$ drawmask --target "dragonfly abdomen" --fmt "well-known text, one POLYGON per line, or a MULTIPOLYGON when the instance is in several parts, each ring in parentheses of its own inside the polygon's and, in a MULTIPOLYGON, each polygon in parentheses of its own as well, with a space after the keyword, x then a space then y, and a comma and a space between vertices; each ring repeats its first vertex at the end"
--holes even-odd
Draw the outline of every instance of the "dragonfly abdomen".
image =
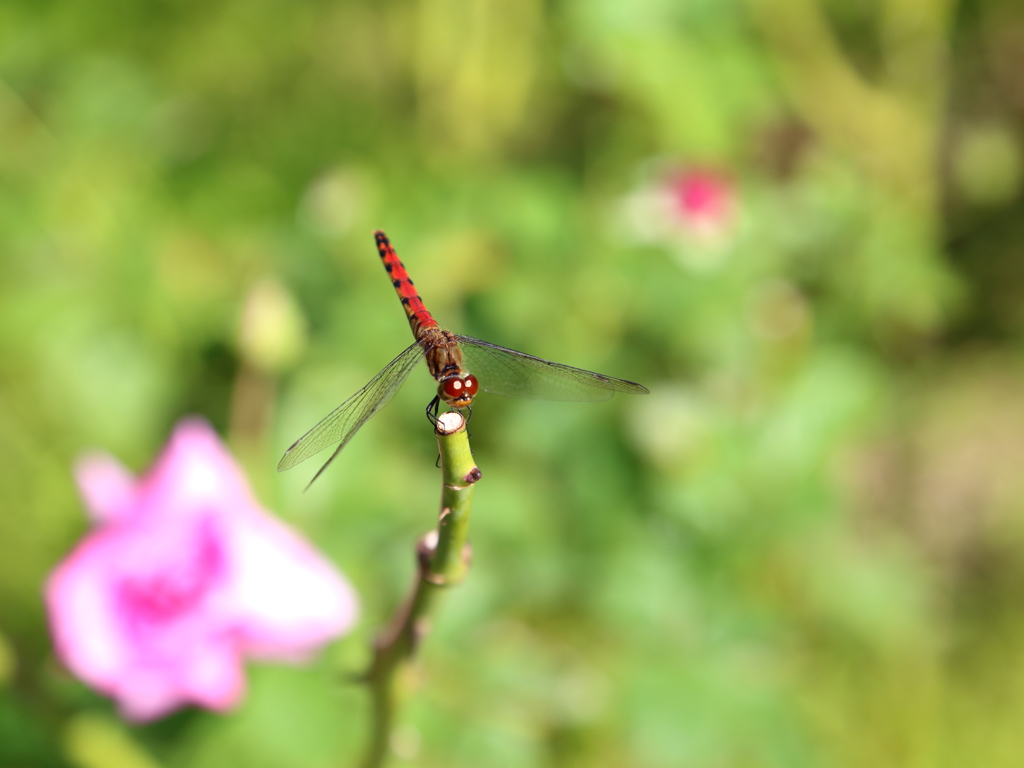
POLYGON ((409 323, 414 336, 418 341, 422 335, 422 329, 439 326, 426 308, 403 264, 396 254, 387 237, 383 231, 377 230, 374 234, 380 256, 383 264, 390 277, 408 318, 409 323))

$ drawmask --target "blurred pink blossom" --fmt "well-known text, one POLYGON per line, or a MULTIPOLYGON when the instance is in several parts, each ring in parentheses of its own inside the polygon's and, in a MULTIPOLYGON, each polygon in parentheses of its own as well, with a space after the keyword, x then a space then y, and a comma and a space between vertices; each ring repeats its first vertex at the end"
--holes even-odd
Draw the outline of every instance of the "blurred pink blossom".
POLYGON ((734 213, 735 195, 732 183, 721 173, 697 168, 683 171, 674 175, 667 184, 667 190, 672 198, 675 214, 679 221, 699 236, 713 237, 731 226, 734 213))
POLYGON ((696 269, 712 268, 722 261, 737 236, 739 200, 735 184, 726 173, 698 166, 681 166, 662 162, 648 164, 641 172, 645 180, 623 200, 622 211, 626 237, 637 242, 669 246, 683 264, 696 269))
POLYGON ((110 455, 90 455, 76 465, 77 483, 96 527, 51 574, 45 592, 57 653, 73 674, 117 700, 124 716, 137 720, 155 719, 189 702, 219 711, 237 705, 244 692, 243 656, 298 661, 351 627, 358 613, 355 592, 334 567, 302 538, 258 506, 242 472, 210 426, 192 418, 179 423, 158 461, 143 477, 135 479, 110 455))

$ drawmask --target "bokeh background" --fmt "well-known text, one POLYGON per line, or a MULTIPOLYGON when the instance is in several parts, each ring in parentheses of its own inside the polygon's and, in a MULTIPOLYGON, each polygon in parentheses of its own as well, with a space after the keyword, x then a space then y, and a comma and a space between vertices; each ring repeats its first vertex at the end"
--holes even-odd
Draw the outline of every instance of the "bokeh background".
POLYGON ((1019 765, 1024 745, 1024 207, 1021 191, 1024 70, 1024 7, 1013 0, 414 0, 286 3, 281 0, 4 0, 0 19, 0 765, 103 768, 351 766, 366 738, 366 696, 345 681, 367 661, 369 641, 410 585, 413 541, 437 515, 436 445, 421 411, 433 388, 424 370, 359 434, 323 478, 303 495, 316 461, 280 476, 273 471, 282 450, 410 343, 409 330, 374 250, 371 229, 384 228, 443 325, 530 353, 646 383, 652 394, 591 405, 480 398, 472 420, 475 454, 484 476, 476 491, 471 578, 447 597, 422 655, 426 675, 395 744, 407 763, 422 766, 754 767, 1019 765), (119 722, 112 706, 61 671, 53 656, 40 596, 45 575, 87 529, 69 466, 82 449, 105 448, 139 471, 155 457, 176 420, 190 412, 210 419, 242 460, 264 503, 326 551, 358 586, 365 608, 361 627, 308 668, 252 666, 247 702, 229 716, 187 711, 142 728, 119 722))

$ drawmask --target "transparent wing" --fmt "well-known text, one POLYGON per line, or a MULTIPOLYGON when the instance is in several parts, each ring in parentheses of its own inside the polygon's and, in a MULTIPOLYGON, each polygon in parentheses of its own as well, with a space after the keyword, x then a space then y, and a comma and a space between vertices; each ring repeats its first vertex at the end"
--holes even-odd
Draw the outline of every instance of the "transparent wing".
POLYGON ((414 343, 395 358, 361 389, 349 398, 298 440, 285 452, 277 467, 278 472, 289 469, 336 443, 340 443, 333 454, 314 477, 310 484, 321 474, 356 432, 367 420, 388 403, 423 356, 423 352, 418 343, 414 343))
POLYGON ((455 335, 462 351, 465 369, 476 376, 482 391, 510 397, 567 401, 599 401, 608 399, 616 392, 635 394, 647 394, 649 390, 637 383, 549 361, 467 336, 455 335))

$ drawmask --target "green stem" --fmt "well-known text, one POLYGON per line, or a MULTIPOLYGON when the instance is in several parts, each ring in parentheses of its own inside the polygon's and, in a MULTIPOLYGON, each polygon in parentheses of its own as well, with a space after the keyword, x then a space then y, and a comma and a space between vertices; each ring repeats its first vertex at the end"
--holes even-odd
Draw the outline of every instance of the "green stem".
POLYGON ((428 621, 437 597, 443 589, 461 582, 468 571, 470 550, 467 540, 474 484, 482 476, 472 459, 465 419, 458 411, 440 415, 435 431, 438 441, 443 479, 440 515, 437 528, 422 536, 417 545, 417 577, 411 593, 394 615, 375 642, 373 662, 365 676, 372 698, 371 739, 363 764, 364 768, 378 768, 384 765, 390 752, 390 745, 397 709, 416 686, 415 652, 429 629, 428 621))

